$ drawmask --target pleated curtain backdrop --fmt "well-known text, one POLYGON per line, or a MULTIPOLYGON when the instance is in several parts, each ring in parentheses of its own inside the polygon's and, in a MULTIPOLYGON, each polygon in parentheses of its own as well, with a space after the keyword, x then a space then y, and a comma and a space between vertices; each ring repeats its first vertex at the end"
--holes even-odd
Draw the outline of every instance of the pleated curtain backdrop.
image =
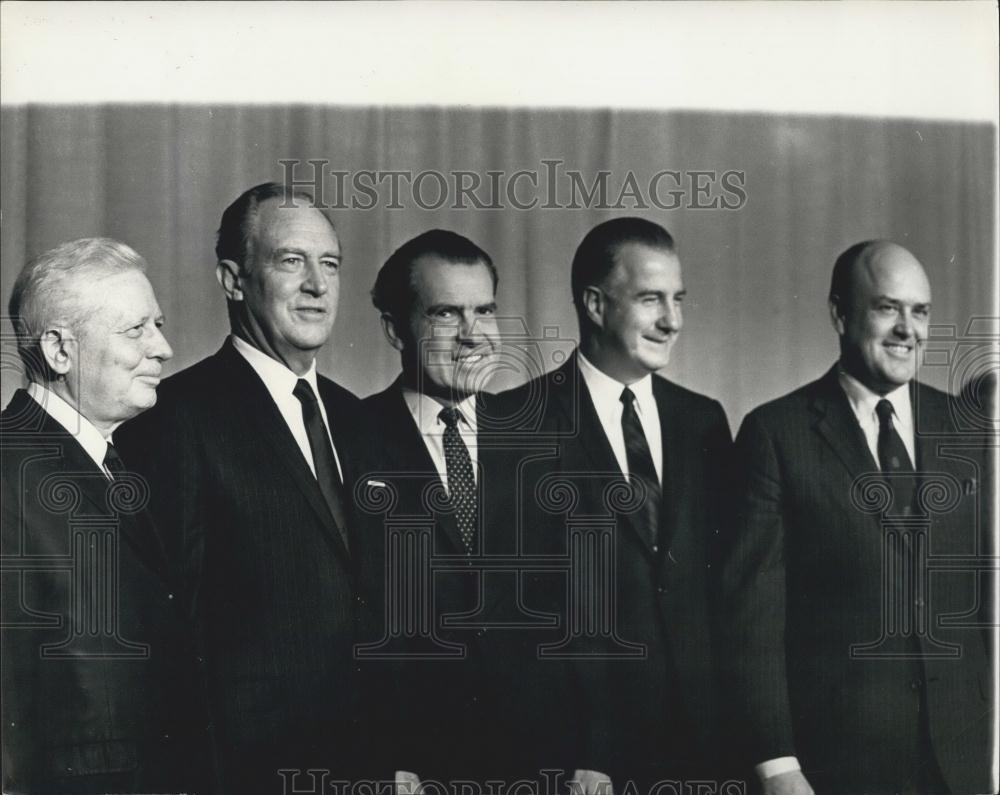
MULTIPOLYGON (((280 160, 300 160, 295 177, 310 178, 309 160, 327 161, 324 195, 329 204, 343 198, 328 171, 338 171, 349 198, 374 207, 331 209, 345 251, 339 315, 333 338, 319 357, 319 369, 364 396, 385 386, 398 370, 398 356, 385 340, 368 294, 380 264, 404 240, 434 226, 465 233, 491 254, 500 270, 499 307, 512 329, 542 338, 542 345, 565 350, 578 335, 569 291, 569 265, 576 246, 590 226, 614 216, 639 214, 664 224, 677 239, 686 284, 685 327, 665 375, 721 400, 735 429, 748 409, 821 374, 837 356, 837 345, 825 305, 831 267, 836 255, 851 243, 874 237, 893 238, 910 248, 926 265, 934 292, 933 324, 952 324, 960 337, 972 318, 991 316, 994 287, 995 127, 986 124, 716 113, 292 106, 5 106, 2 110, 2 289, 5 307, 14 278, 26 259, 65 240, 102 234, 124 240, 147 258, 175 353, 167 372, 183 368, 216 350, 227 330, 223 297, 214 279, 214 235, 223 209, 246 187, 287 174, 280 160), (376 185, 377 198, 351 187, 361 171, 408 173, 393 204, 389 176, 376 185), (488 208, 460 207, 455 185, 461 170, 481 179, 477 195, 488 208), (448 200, 434 210, 442 183, 431 175, 415 199, 412 178, 428 170, 443 174, 448 200), (577 192, 577 207, 569 207, 572 187, 589 188, 607 171, 608 197, 577 192), (649 181, 662 171, 680 173, 657 182, 659 201, 681 205, 664 211, 650 204, 649 181), (647 209, 634 209, 635 196, 612 208, 631 174, 647 209), (739 174, 728 179, 741 190, 719 193, 724 172, 739 174), (698 209, 721 197, 735 208, 698 209), (556 196, 546 189, 555 172, 556 196)), ((18 384, 5 320, 2 399, 5 404, 18 384)), ((954 390, 946 366, 924 368, 927 381, 954 390)), ((524 377, 507 367, 499 385, 524 377)))

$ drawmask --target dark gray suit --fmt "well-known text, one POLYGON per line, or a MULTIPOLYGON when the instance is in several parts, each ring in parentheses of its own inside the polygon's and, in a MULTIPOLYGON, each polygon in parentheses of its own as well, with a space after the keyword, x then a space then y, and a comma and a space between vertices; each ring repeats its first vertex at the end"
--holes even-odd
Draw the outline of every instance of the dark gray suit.
POLYGON ((880 474, 833 368, 824 377, 749 414, 736 440, 743 474, 739 521, 725 573, 730 641, 727 658, 731 700, 749 763, 795 754, 817 792, 908 792, 931 786, 938 774, 928 756, 934 756, 947 785, 955 794, 988 791, 992 723, 991 676, 985 653, 976 575, 963 567, 983 552, 976 534, 982 527, 984 455, 976 440, 956 433, 946 394, 914 382, 911 387, 916 433, 916 468, 924 487, 923 500, 906 518, 910 530, 901 535, 884 528, 880 474), (927 556, 928 590, 919 590, 903 575, 906 557, 915 549, 927 556), (926 632, 905 633, 885 617, 890 615, 925 618, 926 632))
MULTIPOLYGON (((576 718, 583 731, 576 767, 609 773, 618 792, 631 779, 641 788, 665 779, 717 778, 725 769, 718 744, 717 687, 713 635, 714 557, 727 491, 731 437, 721 404, 653 375, 653 393, 660 416, 663 456, 662 496, 656 542, 635 522, 643 509, 620 499, 624 478, 573 356, 564 366, 502 396, 502 414, 517 416, 522 428, 539 443, 551 442, 551 454, 524 462, 518 471, 530 527, 544 528, 552 546, 573 557, 603 548, 608 574, 584 574, 564 605, 564 628, 573 627, 579 618, 578 605, 603 582, 614 599, 614 638, 577 637, 569 651, 591 655, 571 663, 581 693, 576 718), (604 527, 613 531, 610 539, 600 535, 604 527), (569 527, 581 528, 575 542, 569 527)), ((601 617, 587 607, 584 621, 601 617)))
MULTIPOLYGON (((262 380, 228 341, 217 354, 162 382, 157 407, 119 429, 121 451, 152 484, 152 507, 159 522, 171 531, 167 544, 170 558, 184 580, 183 595, 199 625, 209 673, 211 705, 226 788, 230 792, 283 792, 277 768, 313 767, 329 769, 334 777, 347 778, 359 772, 359 683, 353 657, 357 618, 356 564, 365 542, 348 504, 350 553, 344 544, 312 472, 262 380)), ((329 417, 332 437, 344 472, 344 493, 349 501, 374 439, 357 398, 327 379, 319 377, 319 391, 329 417)))
POLYGON ((74 438, 24 391, 18 391, 0 417, 0 456, 2 460, 3 624, 2 642, 3 698, 3 790, 17 793, 206 792, 212 780, 206 767, 208 743, 202 675, 196 659, 193 629, 180 608, 176 584, 168 570, 161 540, 144 506, 147 491, 135 475, 120 475, 113 484, 74 438))

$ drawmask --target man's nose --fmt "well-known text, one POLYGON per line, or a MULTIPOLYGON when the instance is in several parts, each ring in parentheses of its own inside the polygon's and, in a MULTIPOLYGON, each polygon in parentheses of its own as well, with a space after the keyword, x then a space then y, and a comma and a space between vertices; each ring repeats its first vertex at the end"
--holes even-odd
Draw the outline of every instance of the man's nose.
POLYGON ((172 349, 161 330, 158 328, 154 328, 148 354, 149 358, 154 358, 163 361, 169 360, 173 355, 172 349))
POLYGON ((458 339, 465 342, 476 343, 482 340, 484 336, 480 320, 475 314, 469 313, 463 313, 458 326, 458 339))
POLYGON ((912 313, 907 309, 903 309, 897 315, 896 322, 893 328, 893 333, 900 338, 909 338, 914 335, 915 326, 912 313))
POLYGON ((321 296, 328 292, 329 287, 327 275, 321 263, 317 262, 312 262, 307 264, 307 272, 306 277, 302 284, 302 290, 312 295, 321 296))
POLYGON ((679 331, 682 324, 682 317, 679 305, 673 302, 667 301, 658 322, 659 328, 671 331, 679 331))

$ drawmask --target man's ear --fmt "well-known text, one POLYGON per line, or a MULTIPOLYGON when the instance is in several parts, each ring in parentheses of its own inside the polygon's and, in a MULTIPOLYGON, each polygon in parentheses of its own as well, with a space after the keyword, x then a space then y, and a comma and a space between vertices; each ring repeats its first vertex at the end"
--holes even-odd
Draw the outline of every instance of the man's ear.
POLYGON ((394 319, 387 313, 381 314, 381 320, 384 333, 391 346, 401 353, 406 346, 394 319))
POLYGON ((588 318, 595 326, 603 328, 603 317, 605 310, 605 305, 603 292, 598 287, 588 286, 583 289, 582 298, 583 307, 588 318))
POLYGON ((241 277, 242 271, 240 265, 233 261, 228 259, 219 261, 216 267, 216 277, 226 296, 227 300, 232 301, 243 301, 243 293, 241 285, 241 277))
POLYGON ((60 327, 55 327, 46 330, 40 337, 39 346, 46 363, 52 372, 59 376, 65 376, 71 369, 75 352, 75 340, 66 328, 60 327))
POLYGON ((831 320, 834 327, 838 334, 842 336, 845 332, 845 318, 839 306, 839 296, 831 295, 828 302, 831 320))

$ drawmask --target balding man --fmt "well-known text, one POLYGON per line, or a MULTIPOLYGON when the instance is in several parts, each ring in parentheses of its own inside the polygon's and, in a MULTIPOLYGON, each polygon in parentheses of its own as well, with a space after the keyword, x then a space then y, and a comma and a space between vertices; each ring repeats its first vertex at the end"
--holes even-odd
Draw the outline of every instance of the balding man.
POLYGON ((140 256, 128 246, 110 239, 94 238, 65 243, 39 256, 20 272, 9 300, 19 352, 31 385, 16 393, 0 417, 2 474, 3 604, 3 792, 43 793, 205 792, 201 758, 207 743, 192 631, 177 604, 160 537, 144 508, 146 485, 127 471, 110 440, 120 423, 155 405, 162 365, 173 354, 160 329, 164 321, 140 256))
POLYGON ((743 422, 737 445, 744 476, 737 533, 725 570, 730 648, 726 660, 737 729, 767 793, 966 793, 990 791, 992 704, 984 635, 977 624, 976 577, 960 568, 961 558, 975 555, 982 454, 956 434, 946 394, 914 381, 921 347, 927 336, 932 293, 924 269, 911 252, 889 241, 870 241, 850 247, 835 263, 829 298, 830 315, 840 340, 840 360, 820 379, 753 411, 743 422))

